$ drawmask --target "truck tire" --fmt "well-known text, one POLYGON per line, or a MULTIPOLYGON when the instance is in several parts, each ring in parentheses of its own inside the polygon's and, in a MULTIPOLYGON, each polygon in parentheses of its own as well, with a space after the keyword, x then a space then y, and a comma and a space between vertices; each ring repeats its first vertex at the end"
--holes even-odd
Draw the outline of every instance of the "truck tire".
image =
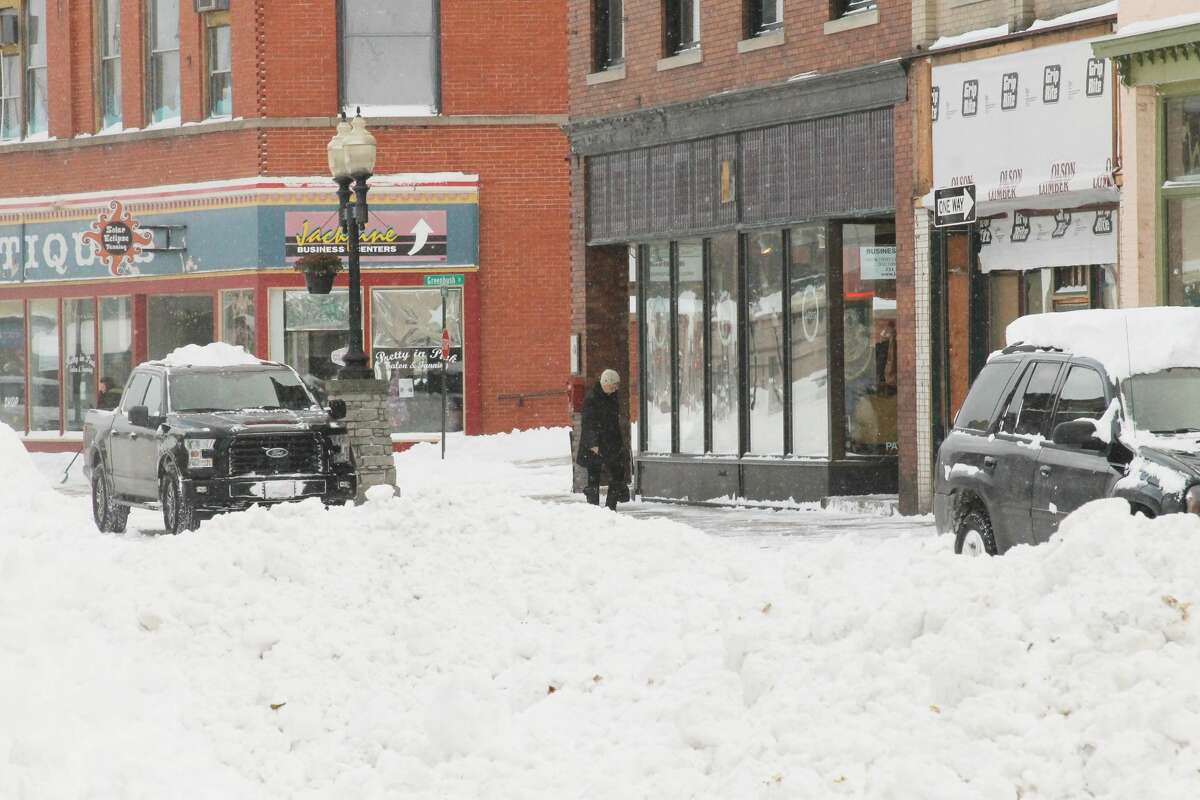
POLYGON ((120 533, 125 531, 130 508, 116 503, 113 499, 106 475, 103 467, 98 465, 93 472, 92 481, 92 503, 94 519, 98 529, 102 532, 120 533))
POLYGON ((973 556, 995 556, 997 552, 991 521, 986 513, 978 508, 974 508, 962 517, 956 532, 955 553, 973 556))
POLYGON ((174 535, 184 531, 194 531, 200 525, 194 503, 186 498, 181 489, 181 480, 176 466, 169 461, 165 466, 160 478, 159 495, 166 532, 174 535))

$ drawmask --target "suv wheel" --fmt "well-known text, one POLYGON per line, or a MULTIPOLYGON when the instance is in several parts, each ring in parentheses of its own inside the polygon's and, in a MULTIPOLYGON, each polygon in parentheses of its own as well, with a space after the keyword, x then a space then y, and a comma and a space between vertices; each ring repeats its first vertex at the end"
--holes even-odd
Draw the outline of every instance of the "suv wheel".
POLYGON ((198 527, 199 521, 194 504, 185 497, 181 488, 181 479, 177 469, 173 463, 168 463, 164 468, 160 481, 159 495, 166 532, 175 535, 185 530, 194 531, 198 527))
POLYGON ((997 553, 991 521, 985 512, 978 509, 973 509, 961 518, 956 532, 955 553, 971 556, 980 556, 984 555, 993 556, 997 553))
POLYGON ((97 466, 93 472, 91 489, 94 521, 100 532, 120 533, 125 531, 129 512, 129 507, 117 504, 112 497, 105 472, 101 466, 97 466))

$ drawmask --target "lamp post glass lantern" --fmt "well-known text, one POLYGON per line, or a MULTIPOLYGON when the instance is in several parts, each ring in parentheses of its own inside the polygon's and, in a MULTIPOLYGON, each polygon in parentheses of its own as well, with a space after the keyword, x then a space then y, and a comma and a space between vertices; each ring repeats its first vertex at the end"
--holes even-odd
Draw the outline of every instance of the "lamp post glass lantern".
POLYGON ((344 366, 339 370, 338 377, 344 379, 370 379, 374 374, 368 367, 363 345, 360 262, 360 228, 367 223, 369 210, 367 201, 368 181, 374 169, 376 153, 375 137, 366 129, 366 123, 359 112, 352 121, 347 121, 344 112, 335 132, 327 147, 328 162, 331 174, 338 186, 339 222, 348 239, 349 305, 349 340, 344 366), (353 201, 351 189, 353 183, 353 201))

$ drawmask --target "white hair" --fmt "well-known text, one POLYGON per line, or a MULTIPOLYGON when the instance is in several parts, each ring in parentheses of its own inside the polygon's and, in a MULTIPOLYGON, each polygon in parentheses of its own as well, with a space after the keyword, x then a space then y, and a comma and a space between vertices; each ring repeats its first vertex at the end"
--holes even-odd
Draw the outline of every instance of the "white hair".
POLYGON ((602 386, 612 386, 620 384, 620 376, 614 369, 605 369, 600 376, 600 382, 602 386))

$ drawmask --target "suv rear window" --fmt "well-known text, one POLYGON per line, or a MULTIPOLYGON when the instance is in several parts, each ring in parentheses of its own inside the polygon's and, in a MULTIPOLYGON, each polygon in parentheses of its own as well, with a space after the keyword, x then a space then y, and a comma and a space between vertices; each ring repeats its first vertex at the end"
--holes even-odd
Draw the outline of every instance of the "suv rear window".
POLYGON ((1016 361, 990 363, 985 366, 974 382, 955 420, 955 428, 983 431, 988 428, 998 405, 1003 391, 1018 364, 1016 361))

